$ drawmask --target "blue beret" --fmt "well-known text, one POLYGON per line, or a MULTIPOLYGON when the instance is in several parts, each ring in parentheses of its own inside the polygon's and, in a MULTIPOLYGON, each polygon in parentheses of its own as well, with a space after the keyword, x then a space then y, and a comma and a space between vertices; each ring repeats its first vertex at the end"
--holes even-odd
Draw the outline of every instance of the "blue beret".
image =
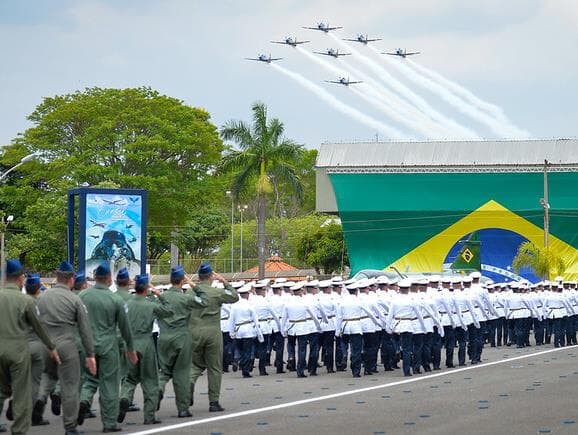
POLYGON ((105 277, 111 274, 111 270, 108 264, 104 263, 102 264, 101 264, 95 269, 94 274, 95 277, 105 277))
POLYGON ((124 280, 129 279, 129 273, 126 267, 122 267, 118 272, 116 278, 118 280, 124 280))
POLYGON ((202 264, 201 264, 198 270, 198 274, 209 274, 213 271, 209 262, 207 262, 202 264))
POLYGON ((136 275, 135 278, 135 285, 138 286, 144 286, 148 285, 149 281, 149 277, 148 274, 144 274, 140 275, 136 275))
POLYGON ((74 269, 72 265, 66 261, 63 261, 59 266, 57 270, 58 272, 73 273, 74 271, 74 269))
POLYGON ((171 280, 184 278, 185 274, 185 270, 184 270, 183 266, 179 265, 177 266, 172 268, 171 271, 171 280))
POLYGON ((27 275, 26 285, 29 286, 40 285, 41 281, 40 278, 40 274, 35 273, 31 273, 27 275))
POLYGON ((23 267, 19 260, 17 259, 8 259, 6 262, 6 272, 7 276, 13 275, 19 275, 23 273, 23 267))
POLYGON ((79 285, 83 283, 87 280, 85 275, 84 272, 78 272, 75 278, 75 285, 79 285))

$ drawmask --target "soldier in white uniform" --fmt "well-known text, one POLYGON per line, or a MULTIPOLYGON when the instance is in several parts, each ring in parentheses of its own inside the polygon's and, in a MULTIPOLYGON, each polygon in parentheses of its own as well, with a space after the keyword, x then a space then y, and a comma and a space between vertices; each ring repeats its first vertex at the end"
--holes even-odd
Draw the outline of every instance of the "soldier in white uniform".
MULTIPOLYGON (((309 353, 308 364, 307 364, 309 376, 317 376, 317 372, 319 357, 322 332, 315 329, 311 321, 311 332, 308 337, 309 353)), ((305 283, 306 294, 304 295, 304 299, 315 314, 319 322, 324 324, 327 323, 327 317, 319 301, 318 294, 318 290, 317 286, 319 282, 318 280, 313 280, 305 283)))
POLYGON ((335 373, 334 366, 335 340, 335 321, 337 305, 336 295, 332 291, 332 283, 330 280, 327 280, 319 282, 319 287, 322 292, 319 296, 319 302, 327 318, 327 322, 322 325, 322 359, 328 373, 335 373))
MULTIPOLYGON (((279 374, 285 373, 283 367, 284 363, 283 361, 285 344, 285 340, 281 332, 280 328, 277 327, 277 323, 273 322, 273 334, 272 332, 273 349, 275 352, 275 358, 274 365, 276 368, 276 373, 279 374)), ((271 307, 275 313, 275 314, 280 323, 285 301, 282 295, 283 282, 276 282, 270 286, 273 293, 270 298, 271 307)))
POLYGON ((248 378, 252 377, 251 373, 254 361, 253 358, 255 337, 261 343, 265 341, 259 327, 259 323, 256 311, 249 301, 249 297, 251 288, 251 284, 247 284, 237 290, 240 297, 238 302, 231 305, 230 315, 228 328, 230 332, 230 336, 236 340, 240 352, 239 367, 241 368, 243 377, 248 378))
POLYGON ((259 360, 259 372, 260 376, 267 376, 266 366, 268 361, 268 348, 273 331, 273 324, 279 331, 281 327, 277 313, 274 310, 269 300, 265 297, 266 289, 266 284, 264 282, 252 284, 256 294, 251 298, 251 302, 256 312, 259 323, 259 328, 263 337, 263 341, 256 344, 257 348, 257 352, 256 353, 259 360))
MULTIPOLYGON (((229 323, 231 304, 221 304, 221 330, 223 338, 223 372, 229 372, 229 365, 233 364, 234 357, 235 341, 230 337, 229 323)), ((230 283, 233 288, 238 289, 244 285, 244 281, 239 281, 230 283)), ((237 366, 235 363, 232 370, 237 371, 237 366)))
POLYGON ((563 321, 569 314, 573 312, 571 306, 562 292, 564 290, 556 285, 551 287, 551 291, 545 300, 543 315, 552 321, 552 334, 554 337, 554 343, 555 347, 559 347, 564 346, 565 338, 565 331, 563 328, 563 321))
POLYGON ((532 303, 525 297, 519 285, 513 285, 513 293, 510 297, 506 299, 506 317, 513 323, 516 346, 518 348, 526 347, 526 339, 525 335, 526 331, 526 325, 534 314, 541 319, 541 313, 536 313, 532 303))
POLYGON ((409 295, 409 290, 411 282, 405 279, 398 282, 399 294, 392 299, 389 312, 386 321, 385 329, 391 334, 392 333, 400 335, 400 340, 403 364, 404 376, 411 376, 411 354, 413 347, 414 320, 418 320, 420 325, 420 330, 425 330, 425 324, 421 311, 409 295))
MULTIPOLYGON (((388 333, 384 328, 381 329, 379 344, 380 342, 381 360, 385 371, 393 371, 395 363, 394 361, 395 353, 395 349, 392 334, 388 333)), ((391 300, 392 297, 388 290, 389 280, 386 276, 381 276, 376 279, 378 289, 376 292, 376 301, 377 307, 380 312, 380 317, 385 320, 390 310, 391 300)))
POLYGON ((344 343, 351 346, 351 359, 350 364, 353 377, 361 377, 362 349, 363 341, 362 334, 363 332, 361 322, 363 317, 367 317, 373 321, 375 325, 381 326, 378 320, 370 310, 368 310, 357 296, 358 283, 352 283, 346 287, 349 293, 349 297, 343 299, 343 301, 338 305, 336 313, 336 329, 335 334, 343 336, 344 343))
MULTIPOLYGON (((379 333, 381 330, 381 326, 377 325, 366 315, 361 315, 361 322, 363 338, 362 345, 362 359, 364 370, 364 375, 370 375, 377 372, 377 356, 379 344, 379 333)), ((376 305, 376 299, 372 296, 375 293, 369 293, 372 286, 372 280, 364 280, 359 282, 358 287, 358 298, 364 307, 373 313, 377 319, 379 315, 379 311, 376 305)))
MULTIPOLYGON (((286 301, 283 311, 281 329, 284 335, 289 337, 288 343, 292 342, 294 347, 296 340, 297 344, 297 366, 296 364, 297 377, 302 378, 306 377, 305 372, 308 337, 311 332, 322 332, 321 325, 314 310, 305 302, 302 295, 304 282, 300 282, 291 287, 294 295, 286 301)), ((295 365, 294 359, 292 364, 295 365)))

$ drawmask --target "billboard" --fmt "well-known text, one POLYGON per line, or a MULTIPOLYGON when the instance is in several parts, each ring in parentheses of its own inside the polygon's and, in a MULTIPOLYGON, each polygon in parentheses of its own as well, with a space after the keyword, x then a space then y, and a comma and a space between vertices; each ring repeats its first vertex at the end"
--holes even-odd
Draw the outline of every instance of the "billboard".
POLYGON ((128 269, 131 276, 144 272, 146 264, 146 191, 122 189, 87 189, 74 189, 69 194, 69 260, 74 261, 75 247, 78 251, 78 270, 84 270, 88 277, 93 275, 94 269, 103 263, 108 263, 114 275, 118 270, 124 267, 128 269), (78 227, 78 240, 74 239, 74 227, 78 227), (79 198, 77 210, 75 196, 79 198))

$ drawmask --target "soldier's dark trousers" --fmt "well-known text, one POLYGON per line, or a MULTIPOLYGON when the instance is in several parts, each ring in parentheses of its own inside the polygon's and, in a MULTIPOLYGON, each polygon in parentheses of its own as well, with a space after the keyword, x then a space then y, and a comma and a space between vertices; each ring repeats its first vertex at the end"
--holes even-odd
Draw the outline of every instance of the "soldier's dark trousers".
POLYGON ((566 340, 568 345, 576 344, 576 319, 578 316, 574 315, 570 316, 568 316, 566 320, 566 340))
POLYGON ((301 335, 296 337, 297 345, 297 365, 296 367, 297 375, 301 377, 305 376, 305 370, 307 363, 307 347, 309 335, 301 335))
POLYGON ((379 343, 378 338, 378 334, 375 332, 371 333, 365 333, 362 335, 363 341, 363 351, 364 349, 363 362, 364 368, 367 373, 373 373, 377 372, 377 355, 379 343))
POLYGON ((509 319, 505 322, 507 322, 508 336, 507 344, 512 344, 516 342, 515 326, 515 322, 514 319, 509 319))
POLYGON ((454 351, 456 344, 456 329, 451 326, 444 326, 444 337, 446 353, 446 367, 450 368, 454 366, 454 351))
POLYGON ((236 338, 240 353, 239 366, 241 368, 243 376, 247 376, 251 374, 253 362, 254 345, 255 339, 253 338, 236 338))
POLYGON ((516 346, 519 347, 524 347, 525 343, 525 319, 520 318, 518 319, 512 319, 514 324, 514 330, 516 346))
POLYGON ((468 340, 469 356, 471 361, 475 363, 476 362, 480 362, 479 357, 481 354, 481 343, 482 339, 481 332, 481 328, 478 328, 473 324, 468 325, 468 340))
POLYGON ((351 353, 350 362, 352 374, 355 377, 359 377, 361 371, 362 355, 361 357, 363 342, 363 338, 362 334, 345 334, 343 338, 344 343, 351 346, 351 353))
POLYGON ((229 365, 232 363, 234 354, 234 345, 233 340, 230 336, 229 332, 222 332, 223 342, 223 371, 228 371, 229 365))
POLYGON ((287 339, 287 343, 288 365, 288 370, 293 371, 295 371, 296 351, 296 336, 289 335, 287 339))
POLYGON ((533 319, 534 336, 535 338, 536 345, 540 345, 544 344, 545 333, 544 322, 543 320, 541 321, 537 319, 533 319))
POLYGON ((562 328, 563 319, 561 318, 555 318, 557 319, 552 319, 552 334, 554 337, 554 343, 555 347, 559 347, 564 345, 563 338, 563 336, 565 333, 562 328))
MULTIPOLYGON (((468 331, 467 331, 460 327, 455 330, 456 339, 458 343, 458 365, 465 365, 466 355, 466 351, 468 336, 468 331)), ((474 325, 469 325, 472 326, 474 325)))
POLYGON ((284 347, 285 341, 284 343, 284 338, 280 332, 276 332, 272 334, 273 348, 275 352, 275 360, 274 365, 278 371, 283 371, 283 359, 284 347))
POLYGON ((400 344, 403 364, 403 371, 405 376, 411 376, 411 358, 413 347, 413 334, 409 332, 402 332, 400 339, 400 344))
POLYGON ((497 319, 491 319, 493 320, 488 320, 486 323, 486 333, 485 335, 487 340, 491 347, 495 347, 496 345, 496 337, 497 319))
POLYGON ((263 334, 264 342, 262 343, 258 342, 258 340, 255 340, 256 347, 257 351, 257 355, 259 359, 259 370, 260 374, 266 373, 266 367, 268 360, 267 356, 269 347, 269 344, 271 340, 271 334, 263 334))
POLYGON ((553 323, 552 319, 547 318, 542 321, 544 322, 545 338, 544 343, 546 344, 550 344, 551 342, 552 328, 553 323))
POLYGON ((419 373, 422 363, 422 359, 423 343, 425 334, 419 333, 421 334, 413 334, 413 338, 412 342, 413 346, 412 351, 412 365, 413 373, 419 373))
POLYGON ((392 335, 383 330, 381 333, 381 361, 384 366, 384 369, 389 371, 393 369, 394 362, 395 350, 392 335))
POLYGON ((307 367, 308 371, 310 375, 316 375, 317 368, 319 359, 321 334, 316 332, 317 333, 312 333, 308 335, 309 349, 309 357, 307 367))
POLYGON ((336 337, 335 346, 336 350, 335 351, 335 361, 337 370, 345 370, 344 363, 344 359, 346 359, 347 353, 346 348, 344 344, 343 338, 341 337, 336 337))
POLYGON ((502 344, 507 342, 507 336, 506 321, 504 317, 499 317, 499 318, 495 320, 496 330, 496 336, 497 346, 501 346, 502 344))
POLYGON ((433 332, 424 334, 423 346, 422 347, 422 365, 426 371, 431 371, 432 355, 432 348, 433 332))
POLYGON ((324 331, 322 334, 323 350, 323 354, 322 356, 324 365, 327 369, 330 372, 334 370, 334 362, 335 340, 335 331, 324 331))
POLYGON ((438 332, 438 327, 434 325, 434 331, 431 338, 431 361, 434 369, 436 370, 440 369, 441 361, 442 338, 438 332))

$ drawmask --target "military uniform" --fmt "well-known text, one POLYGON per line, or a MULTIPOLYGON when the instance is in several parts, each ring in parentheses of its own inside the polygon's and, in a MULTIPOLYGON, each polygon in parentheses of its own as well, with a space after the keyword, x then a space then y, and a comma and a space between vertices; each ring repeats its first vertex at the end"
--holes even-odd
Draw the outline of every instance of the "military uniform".
MULTIPOLYGON (((80 377, 81 364, 77 342, 77 334, 79 334, 85 354, 89 357, 94 356, 93 339, 87 312, 85 307, 79 296, 71 292, 69 288, 62 284, 58 284, 46 291, 38 301, 38 306, 41 320, 51 338, 55 343, 63 364, 57 365, 47 357, 45 361, 45 371, 48 377, 54 380, 60 380, 62 406, 63 406, 63 422, 66 430, 72 430, 76 428, 79 405, 80 377)), ((46 402, 46 396, 39 399, 46 402)))
POLYGON ((132 337, 126 313, 126 306, 121 298, 110 291, 108 286, 97 282, 94 286, 82 292, 80 296, 88 311, 94 339, 95 354, 97 361, 98 379, 88 374, 81 392, 81 405, 80 413, 84 414, 88 407, 91 399, 92 390, 88 387, 96 381, 100 391, 99 399, 102 423, 105 430, 115 429, 119 406, 120 362, 117 329, 119 329, 127 346, 127 351, 133 351, 132 337))
POLYGON ((192 337, 192 351, 191 394, 193 394, 195 382, 206 368, 208 376, 208 394, 210 403, 218 403, 221 389, 223 344, 220 328, 220 313, 222 304, 237 302, 239 298, 235 289, 227 283, 222 289, 212 287, 206 282, 200 282, 195 289, 199 296, 206 298, 206 306, 194 308, 191 316, 190 327, 190 333, 192 337))
POLYGON ((163 295, 169 307, 173 311, 172 315, 158 320, 160 330, 159 335, 159 355, 161 371, 160 378, 160 386, 161 396, 164 391, 167 382, 172 378, 178 412, 186 414, 190 405, 191 399, 190 383, 192 352, 192 344, 189 326, 191 314, 194 307, 202 306, 203 302, 193 291, 186 295, 181 288, 172 287, 164 291, 163 295))
POLYGON ((55 347, 42 326, 37 316, 37 307, 31 298, 23 294, 18 286, 12 283, 8 283, 5 288, 0 290, 0 304, 3 313, 0 317, 0 368, 0 411, 2 410, 5 399, 13 395, 13 406, 14 422, 11 428, 12 434, 25 434, 30 427, 32 412, 30 366, 31 362, 27 337, 30 326, 43 343, 52 351, 55 347))
POLYGON ((165 298, 161 294, 157 302, 142 296, 134 296, 128 302, 128 316, 133 336, 134 348, 139 358, 138 364, 130 368, 122 385, 121 394, 121 409, 127 410, 132 400, 136 386, 140 383, 143 391, 144 403, 144 423, 149 424, 155 422, 155 411, 157 406, 159 386, 156 356, 152 334, 153 323, 155 318, 159 319, 171 316, 173 312, 165 298))

